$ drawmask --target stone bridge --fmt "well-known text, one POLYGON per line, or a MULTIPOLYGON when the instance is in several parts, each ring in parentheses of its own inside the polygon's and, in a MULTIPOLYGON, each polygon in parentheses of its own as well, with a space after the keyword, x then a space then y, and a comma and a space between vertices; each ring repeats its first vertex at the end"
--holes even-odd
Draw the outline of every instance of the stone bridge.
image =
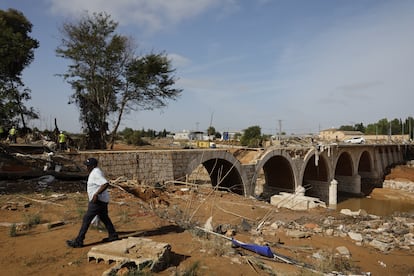
POLYGON ((141 184, 148 185, 170 181, 187 181, 187 177, 191 174, 201 165, 205 168, 209 175, 212 185, 227 189, 245 196, 273 195, 282 191, 293 193, 299 189, 305 191, 305 195, 319 198, 328 204, 336 204, 340 193, 360 195, 366 193, 371 188, 382 185, 383 178, 388 167, 403 162, 408 149, 403 145, 391 144, 385 145, 371 144, 355 145, 334 145, 282 146, 256 150, 248 149, 206 149, 160 150, 112 151, 80 152, 76 154, 70 154, 71 158, 80 163, 88 157, 96 157, 109 179, 114 179, 122 176, 136 180, 141 184), (243 161, 240 153, 252 150, 254 156, 247 161, 243 161))

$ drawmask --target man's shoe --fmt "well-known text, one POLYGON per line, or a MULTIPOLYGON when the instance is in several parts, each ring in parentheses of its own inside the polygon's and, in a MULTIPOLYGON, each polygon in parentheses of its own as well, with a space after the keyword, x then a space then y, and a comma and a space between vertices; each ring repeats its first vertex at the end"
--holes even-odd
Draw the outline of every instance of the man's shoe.
POLYGON ((75 240, 67 240, 66 243, 69 247, 75 248, 79 248, 83 247, 83 243, 81 243, 75 240))
POLYGON ((119 237, 117 236, 113 236, 115 237, 109 237, 102 239, 102 242, 110 242, 114 241, 119 240, 119 237))

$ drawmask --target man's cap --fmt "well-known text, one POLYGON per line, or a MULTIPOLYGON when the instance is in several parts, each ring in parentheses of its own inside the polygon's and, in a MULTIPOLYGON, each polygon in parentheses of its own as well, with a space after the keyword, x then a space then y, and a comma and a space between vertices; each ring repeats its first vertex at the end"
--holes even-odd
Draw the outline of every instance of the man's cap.
POLYGON ((88 158, 84 163, 84 165, 89 166, 97 166, 98 162, 97 159, 93 158, 88 158))

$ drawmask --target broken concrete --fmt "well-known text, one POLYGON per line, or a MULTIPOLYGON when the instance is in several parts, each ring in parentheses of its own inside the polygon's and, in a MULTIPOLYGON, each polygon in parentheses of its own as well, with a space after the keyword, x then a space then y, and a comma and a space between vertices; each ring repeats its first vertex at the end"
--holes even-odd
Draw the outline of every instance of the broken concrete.
POLYGON ((280 193, 276 195, 273 195, 270 199, 270 203, 273 205, 277 206, 279 208, 286 208, 294 210, 307 210, 313 208, 319 207, 323 207, 326 208, 326 204, 318 199, 318 198, 301 195, 294 193, 294 194, 283 192, 280 193))
POLYGON ((117 264, 129 262, 127 263, 134 262, 139 271, 146 267, 149 267, 151 271, 156 272, 160 271, 168 267, 171 259, 171 246, 166 243, 159 243, 147 238, 127 237, 129 238, 101 245, 95 246, 87 253, 88 261, 95 259, 97 263, 102 260, 106 263, 116 262, 117 264))

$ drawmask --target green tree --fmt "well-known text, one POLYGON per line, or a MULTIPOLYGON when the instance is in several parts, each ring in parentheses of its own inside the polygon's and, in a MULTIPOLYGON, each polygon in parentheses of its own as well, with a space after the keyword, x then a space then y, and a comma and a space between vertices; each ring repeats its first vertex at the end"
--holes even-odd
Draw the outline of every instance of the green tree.
POLYGON ((397 135, 401 134, 402 127, 402 123, 400 119, 395 119, 397 118, 393 119, 390 123, 391 133, 388 133, 392 135, 397 135))
POLYGON ((210 126, 207 130, 207 132, 208 136, 213 135, 215 135, 216 131, 216 129, 212 126, 210 126))
POLYGON ((257 126, 253 126, 246 128, 241 138, 241 142, 240 140, 242 146, 255 147, 259 147, 261 143, 262 139, 261 130, 260 126, 259 126, 255 125, 257 126))
POLYGON ((343 125, 339 127, 339 130, 344 131, 354 131, 354 127, 351 125, 343 125))
POLYGON ((115 33, 119 23, 114 21, 105 13, 95 13, 91 16, 86 14, 77 23, 64 23, 61 30, 62 38, 61 45, 55 50, 58 56, 73 61, 66 73, 61 75, 71 85, 74 91, 71 97, 71 103, 77 104, 80 110, 80 119, 83 124, 83 128, 88 134, 90 141, 88 148, 106 148, 107 140, 107 132, 110 131, 110 141, 112 149, 117 131, 124 115, 139 109, 148 110, 165 107, 168 100, 176 100, 183 90, 172 88, 176 80, 173 75, 176 70, 171 68, 171 63, 165 53, 152 53, 139 57, 134 54, 134 47, 132 39, 115 33))
POLYGON ((362 122, 358 124, 353 125, 355 126, 349 125, 344 125, 340 126, 339 130, 344 131, 359 131, 365 133, 366 129, 364 126, 362 122))
POLYGON ((34 59, 34 49, 38 48, 39 44, 37 40, 33 39, 29 35, 32 29, 32 25, 21 12, 13 9, 9 9, 6 11, 0 10, 0 95, 0 124, 17 124, 21 121, 24 129, 26 129, 26 119, 37 119, 38 115, 32 107, 26 107, 25 102, 31 99, 31 92, 29 88, 25 87, 21 78, 22 72, 34 59))
POLYGON ((389 123, 387 119, 385 118, 381 119, 377 122, 377 124, 378 134, 383 135, 388 135, 389 133, 389 123))
POLYGON ((354 125, 354 129, 355 131, 359 131, 363 133, 365 133, 366 129, 362 122, 358 124, 356 124, 354 125))
POLYGON ((165 128, 164 128, 162 132, 160 132, 159 136, 164 138, 167 137, 168 132, 167 132, 165 128))
POLYGON ((378 131, 378 127, 377 123, 373 124, 368 124, 365 130, 365 134, 369 135, 373 135, 378 134, 377 131, 378 131))
POLYGON ((414 118, 413 117, 409 117, 405 120, 404 125, 404 133, 409 135, 409 138, 412 139, 413 137, 414 118))

